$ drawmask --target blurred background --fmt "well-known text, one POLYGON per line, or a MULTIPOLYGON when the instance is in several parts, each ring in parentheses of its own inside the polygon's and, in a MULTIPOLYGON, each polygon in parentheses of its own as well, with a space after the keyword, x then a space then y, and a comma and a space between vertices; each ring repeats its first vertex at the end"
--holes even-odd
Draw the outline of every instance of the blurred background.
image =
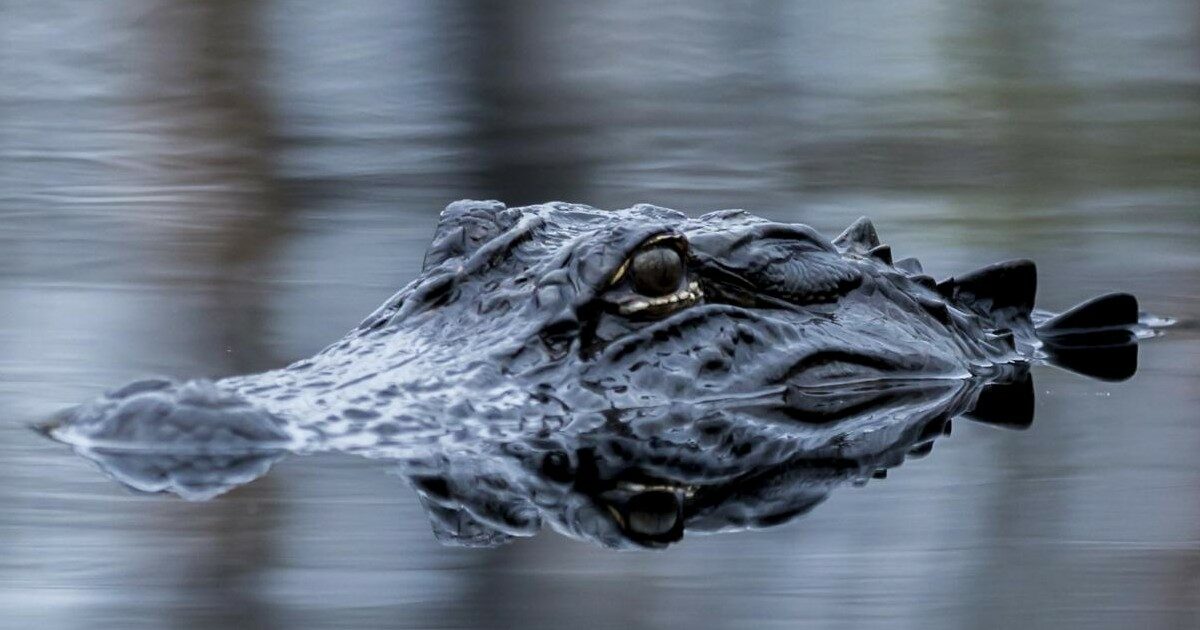
POLYGON ((1200 14, 1195 0, 740 2, 493 2, 154 0, 0 0, 0 628, 621 627, 1200 628, 1200 341, 1188 322, 1200 315, 1200 14), (549 534, 490 551, 440 547, 406 484, 372 463, 337 457, 290 458, 265 478, 209 504, 132 495, 25 425, 125 380, 150 374, 215 377, 276 366, 324 348, 415 274, 441 207, 458 198, 497 198, 514 205, 560 199, 610 208, 648 202, 694 213, 735 206, 835 233, 859 215, 869 215, 899 256, 918 255, 938 277, 1013 256, 1039 261, 1042 305, 1061 308, 1106 290, 1133 290, 1149 310, 1185 320, 1165 338, 1143 345, 1139 375, 1123 384, 1097 383, 1047 368, 1037 370, 1038 420, 1022 434, 963 424, 932 453, 863 488, 846 488, 798 522, 762 532, 689 539, 664 553, 613 553, 549 534))

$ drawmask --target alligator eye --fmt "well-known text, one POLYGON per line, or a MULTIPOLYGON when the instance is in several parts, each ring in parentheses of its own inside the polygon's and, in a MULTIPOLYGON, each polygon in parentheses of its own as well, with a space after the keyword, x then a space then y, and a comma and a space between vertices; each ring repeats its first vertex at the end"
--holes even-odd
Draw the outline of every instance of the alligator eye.
POLYGON ((673 492, 653 491, 632 496, 626 507, 626 527, 630 533, 648 537, 666 536, 680 524, 682 507, 680 498, 673 492))
POLYGON ((616 524, 627 537, 636 542, 650 546, 659 546, 681 540, 684 528, 684 498, 678 491, 666 489, 655 489, 635 493, 631 495, 605 498, 601 500, 616 524))
POLYGON ((659 297, 669 295, 677 290, 684 275, 684 267, 683 260, 675 249, 668 247, 655 247, 636 253, 629 265, 634 289, 639 293, 651 297, 659 297))
POLYGON ((640 248, 632 252, 614 273, 602 298, 607 310, 635 319, 661 318, 691 306, 702 299, 703 293, 698 279, 689 281, 687 265, 687 242, 677 235, 661 235, 642 244, 640 248))

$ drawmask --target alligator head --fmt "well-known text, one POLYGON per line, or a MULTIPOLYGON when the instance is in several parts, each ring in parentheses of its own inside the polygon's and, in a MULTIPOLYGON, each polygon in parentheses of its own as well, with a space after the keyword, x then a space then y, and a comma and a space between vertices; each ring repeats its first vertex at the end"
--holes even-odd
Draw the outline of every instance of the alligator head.
MULTIPOLYGON (((1037 277, 1029 261, 1008 262, 937 283, 912 259, 894 261, 868 220, 860 220, 832 241, 807 226, 772 222, 741 211, 721 211, 695 218, 648 204, 611 212, 561 202, 514 209, 494 201, 453 203, 443 212, 420 274, 341 340, 309 359, 275 371, 208 382, 139 381, 62 415, 46 428, 53 437, 85 450, 232 453, 337 450, 391 458, 483 450, 525 435, 580 434, 583 418, 618 417, 681 405, 786 407, 789 422, 825 422, 829 391, 875 390, 915 382, 985 380, 1028 362, 1047 358, 1101 376, 1120 379, 1133 371, 1138 314, 1135 300, 1126 294, 1107 296, 1057 317, 1032 309, 1037 277)), ((165 480, 160 488, 181 490, 178 480, 165 480)))

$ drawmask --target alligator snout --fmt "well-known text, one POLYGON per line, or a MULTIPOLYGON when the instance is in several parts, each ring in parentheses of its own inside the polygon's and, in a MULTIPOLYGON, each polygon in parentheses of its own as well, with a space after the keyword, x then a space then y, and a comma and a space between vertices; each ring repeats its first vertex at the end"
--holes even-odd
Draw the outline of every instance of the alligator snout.
POLYGON ((293 441, 284 421, 236 394, 221 389, 211 381, 195 380, 182 383, 161 379, 135 381, 90 402, 63 412, 39 428, 53 439, 80 447, 178 452, 232 453, 286 448, 293 441))

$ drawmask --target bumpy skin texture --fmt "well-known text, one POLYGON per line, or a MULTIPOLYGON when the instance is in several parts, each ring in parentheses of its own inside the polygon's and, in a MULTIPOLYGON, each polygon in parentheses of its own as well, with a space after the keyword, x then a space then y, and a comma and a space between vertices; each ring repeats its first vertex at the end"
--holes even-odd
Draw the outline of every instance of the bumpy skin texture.
MULTIPOLYGON (((547 452, 575 474, 585 443, 632 431, 625 453, 655 444, 647 458, 678 463, 695 456, 691 469, 713 471, 736 461, 737 475, 815 451, 793 428, 820 422, 816 442, 845 441, 846 430, 829 427, 828 391, 884 391, 905 382, 950 384, 955 402, 943 402, 939 417, 968 410, 980 388, 1038 356, 1040 344, 1023 291, 984 291, 975 280, 938 285, 911 259, 894 263, 869 222, 859 221, 833 242, 806 226, 771 222, 742 211, 721 211, 694 218, 649 204, 611 212, 561 202, 513 209, 493 201, 460 201, 445 208, 420 275, 338 342, 310 359, 273 371, 216 382, 139 382, 61 416, 48 431, 95 459, 126 454, 119 478, 136 487, 203 499, 223 489, 218 480, 180 479, 164 465, 149 474, 128 459, 128 453, 189 453, 205 458, 335 450, 401 461, 417 482, 436 522, 441 513, 462 535, 448 538, 485 543, 535 527, 542 517, 533 503, 494 499, 482 503, 507 506, 503 516, 477 508, 469 522, 461 521, 463 493, 486 493, 497 484, 459 483, 518 462, 523 483, 506 471, 502 485, 518 496, 554 476, 542 469, 547 452), (704 446, 705 419, 726 444, 767 444, 724 453, 704 446), (541 452, 533 466, 519 453, 541 452), (638 252, 661 250, 634 264, 638 252), (656 295, 637 293, 649 285, 656 295)), ((1001 269, 1029 292, 1033 264, 1019 263, 1001 269)), ((872 427, 907 426, 903 418, 873 415, 872 427)), ((576 520, 550 519, 566 532, 576 520)))

